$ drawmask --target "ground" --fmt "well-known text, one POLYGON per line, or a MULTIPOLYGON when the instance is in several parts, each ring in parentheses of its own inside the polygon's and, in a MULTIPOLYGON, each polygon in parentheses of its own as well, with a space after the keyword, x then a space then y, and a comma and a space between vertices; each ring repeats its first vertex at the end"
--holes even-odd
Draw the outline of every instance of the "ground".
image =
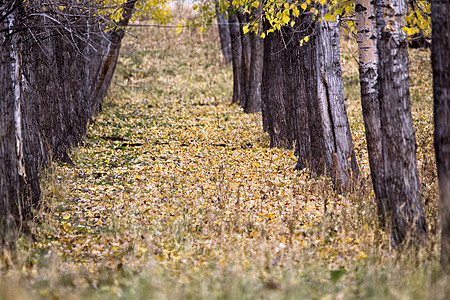
POLYGON ((241 108, 231 104, 232 79, 231 67, 223 64, 217 34, 214 28, 202 35, 195 28, 176 35, 175 28, 140 27, 132 31, 138 38, 126 37, 114 81, 101 113, 90 126, 84 142, 70 154, 75 166, 56 163, 42 176, 44 205, 37 212, 32 236, 25 235, 19 240, 20 258, 5 274, 0 285, 1 298, 162 298, 224 299, 257 298, 263 299, 294 298, 420 298, 431 296, 444 299, 449 290, 447 279, 438 277, 437 196, 432 137, 432 100, 429 52, 418 50, 411 51, 411 91, 418 149, 419 172, 430 234, 429 243, 423 248, 400 253, 390 248, 389 235, 377 226, 359 97, 355 42, 346 35, 342 38, 343 70, 349 117, 356 152, 362 175, 350 183, 342 195, 335 192, 328 177, 312 177, 308 170, 294 171, 296 160, 291 150, 269 148, 268 135, 262 133, 261 114, 244 114, 241 108))

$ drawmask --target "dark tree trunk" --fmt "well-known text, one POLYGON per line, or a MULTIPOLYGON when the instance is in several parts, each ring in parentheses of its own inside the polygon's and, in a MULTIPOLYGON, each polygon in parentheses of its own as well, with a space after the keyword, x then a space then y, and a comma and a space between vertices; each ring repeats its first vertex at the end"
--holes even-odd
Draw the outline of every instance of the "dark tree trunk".
POLYGON ((249 92, 250 84, 249 85, 250 79, 250 75, 251 53, 252 52, 251 45, 251 39, 250 34, 244 34, 242 29, 244 24, 248 23, 248 15, 238 11, 238 19, 240 23, 240 31, 242 50, 242 73, 243 71, 242 77, 243 79, 242 86, 245 96, 240 99, 241 100, 239 104, 244 109, 247 105, 249 92))
MULTIPOLYGON (((264 44, 264 40, 260 36, 262 29, 261 24, 257 33, 253 32, 247 33, 250 37, 250 45, 251 49, 250 60, 248 88, 247 99, 244 109, 245 113, 253 113, 261 111, 261 87, 263 66, 264 44)), ((262 4, 257 8, 252 8, 252 16, 256 17, 262 13, 262 4)))
POLYGON ((449 57, 450 53, 450 2, 441 0, 433 0, 431 4, 432 6, 432 54, 434 99, 434 124, 435 126, 434 139, 440 194, 441 209, 440 210, 442 231, 441 248, 441 264, 444 270, 448 273, 450 270, 450 61, 449 57))
POLYGON ((427 229, 422 205, 419 193, 419 186, 416 161, 416 146, 412 118, 409 92, 408 59, 408 48, 406 35, 402 30, 405 24, 406 4, 405 0, 377 0, 377 25, 379 33, 378 40, 378 50, 380 62, 379 67, 379 86, 380 112, 385 172, 386 191, 389 209, 391 215, 392 246, 397 247, 410 237, 412 241, 425 239, 427 235, 427 229))
POLYGON ((337 188, 346 181, 351 172, 358 173, 358 168, 356 162, 344 100, 340 62, 338 24, 330 22, 313 22, 311 14, 304 14, 298 18, 294 29, 287 27, 276 33, 268 35, 265 40, 264 49, 263 86, 262 92, 264 128, 269 132, 272 147, 284 147, 289 148, 295 145, 298 161, 297 168, 301 169, 308 165, 313 173, 319 174, 327 170, 328 174, 332 176, 337 188), (309 41, 299 48, 299 42, 308 35, 309 41))
POLYGON ((381 141, 381 133, 380 106, 378 88, 378 62, 377 39, 376 16, 376 8, 373 0, 357 0, 355 7, 357 22, 357 36, 359 52, 359 67, 361 94, 361 99, 368 151, 372 182, 375 194, 380 224, 384 227, 387 214, 387 198, 384 174, 384 164, 383 149, 381 141))
POLYGON ((242 62, 242 49, 240 27, 238 18, 236 14, 230 11, 228 16, 229 22, 229 27, 231 43, 232 55, 233 82, 233 90, 232 103, 240 104, 240 103, 245 101, 245 84, 243 75, 242 62))
POLYGON ((292 147, 295 140, 292 128, 289 125, 289 104, 285 96, 286 92, 285 87, 285 71, 283 67, 283 55, 285 51, 283 39, 283 35, 281 31, 277 31, 267 35, 264 41, 264 52, 262 90, 262 103, 263 125, 264 131, 268 131, 270 138, 270 147, 281 147, 289 149, 292 147))
POLYGON ((220 14, 218 5, 216 2, 216 8, 215 8, 217 19, 219 36, 221 44, 221 49, 223 54, 224 62, 225 64, 229 64, 231 62, 232 58, 231 43, 229 27, 228 23, 228 19, 226 13, 221 13, 220 14))

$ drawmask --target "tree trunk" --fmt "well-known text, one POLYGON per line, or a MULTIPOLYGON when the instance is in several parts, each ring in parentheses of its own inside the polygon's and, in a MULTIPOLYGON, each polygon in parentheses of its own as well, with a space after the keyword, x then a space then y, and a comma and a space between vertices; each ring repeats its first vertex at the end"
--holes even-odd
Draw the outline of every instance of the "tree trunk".
POLYGON ((342 77, 340 62, 338 24, 330 22, 321 22, 313 21, 311 15, 305 14, 295 20, 295 28, 283 27, 281 31, 266 36, 264 47, 263 88, 263 123, 271 138, 271 146, 289 148, 295 145, 295 152, 298 156, 297 168, 301 169, 309 165, 311 171, 316 174, 322 173, 326 170, 332 177, 338 189, 348 179, 351 172, 358 173, 358 168, 356 162, 344 100, 342 77), (310 40, 300 47, 299 42, 307 36, 310 40))
MULTIPOLYGON (((0 250, 13 248, 15 235, 31 216, 32 208, 38 204, 40 199, 39 174, 47 165, 50 159, 54 158, 71 162, 67 152, 82 139, 94 111, 90 107, 99 108, 111 80, 121 41, 124 34, 123 30, 112 30, 108 42, 103 38, 104 28, 98 27, 98 20, 83 15, 72 19, 69 25, 56 24, 48 18, 39 14, 29 17, 24 2, 9 1, 0 5, 0 14, 6 11, 14 5, 14 9, 0 21, 0 56, 2 63, 0 67, 0 116, 0 195, 0 250), (108 55, 102 57, 102 52, 108 55), (88 25, 95 22, 95 26, 88 25)), ((124 18, 118 25, 123 27, 128 24, 135 1, 129 1, 124 6, 124 18)), ((40 7, 36 0, 35 7, 40 7)))
POLYGON ((122 28, 127 27, 130 20, 133 15, 135 5, 138 0, 128 0, 123 6, 123 11, 121 20, 118 23, 116 29, 112 30, 109 36, 109 43, 99 72, 95 80, 95 86, 91 97, 92 109, 93 113, 95 114, 100 113, 102 101, 106 94, 111 82, 115 69, 117 61, 122 40, 124 36, 125 32, 122 28))
POLYGON ((365 127, 366 137, 372 181, 375 194, 379 220, 383 228, 385 226, 387 203, 387 198, 384 175, 384 164, 383 151, 381 139, 380 106, 378 88, 378 62, 377 39, 376 16, 376 8, 373 0, 357 0, 355 6, 357 30, 357 38, 359 53, 359 67, 361 94, 361 102, 365 127))
POLYGON ((405 17, 407 9, 405 0, 377 0, 377 26, 379 34, 378 38, 379 68, 379 86, 380 112, 385 173, 386 191, 391 218, 392 246, 397 247, 407 239, 413 241, 426 239, 427 231, 423 208, 419 193, 419 186, 416 161, 416 146, 410 104, 408 66, 408 48, 406 35, 402 30, 405 24, 405 17))
POLYGON ((317 82, 318 86, 318 100, 322 109, 322 121, 325 140, 326 153, 324 156, 327 162, 327 167, 331 167, 332 177, 339 185, 347 181, 348 177, 353 173, 358 176, 359 172, 353 147, 352 139, 347 114, 343 89, 343 83, 340 59, 339 26, 339 22, 327 22, 323 21, 317 24, 317 61, 319 65, 318 70, 317 82))
MULTIPOLYGON (((262 27, 260 23, 259 29, 257 33, 253 32, 249 32, 251 52, 250 57, 251 58, 250 63, 249 77, 247 99, 244 109, 245 113, 253 113, 261 111, 261 85, 263 68, 264 40, 259 36, 262 32, 262 27)), ((259 16, 262 12, 262 4, 257 8, 252 8, 252 16, 259 16)))
MULTIPOLYGON (((22 77, 22 71, 21 48, 18 34, 14 34, 12 29, 16 27, 17 19, 17 14, 15 11, 0 22, 0 56, 1 60, 0 69, 0 80, 2 84, 0 88, 0 181, 0 249, 11 251, 15 251, 15 242, 21 222, 28 217, 31 207, 28 196, 29 190, 25 180, 27 180, 24 163, 22 127, 23 123, 22 116, 22 99, 21 95, 22 77)), ((0 11, 4 11, 7 6, 7 2, 0 5, 0 11)))
POLYGON ((233 81, 233 90, 232 103, 236 103, 238 104, 245 101, 245 89, 243 73, 242 66, 242 49, 240 29, 239 21, 237 15, 230 11, 228 16, 229 22, 229 28, 231 41, 232 57, 233 81))
POLYGON ((251 51, 251 45, 250 34, 244 34, 242 29, 243 25, 248 23, 248 14, 245 14, 239 10, 237 14, 238 15, 238 19, 240 23, 240 31, 242 50, 242 73, 243 71, 242 77, 243 79, 242 86, 245 96, 240 98, 240 106, 244 109, 247 105, 250 85, 250 78, 251 51))
POLYGON ((232 59, 231 44, 230 33, 229 29, 228 20, 226 13, 221 13, 220 14, 219 9, 217 2, 215 8, 217 19, 218 25, 218 29, 224 61, 225 65, 230 63, 232 59))
POLYGON ((450 50, 450 1, 434 0, 431 2, 432 8, 432 54, 434 99, 434 124, 435 126, 434 139, 438 177, 439 182, 441 209, 440 208, 442 232, 441 247, 441 265, 447 274, 450 270, 450 62, 449 58, 450 50))
POLYGON ((267 35, 264 41, 264 46, 262 90, 262 102, 263 126, 264 130, 268 132, 270 137, 270 147, 280 147, 290 149, 295 141, 293 131, 289 124, 289 104, 285 96, 286 92, 285 85, 285 71, 283 67, 283 55, 285 51, 282 31, 277 31, 267 35))

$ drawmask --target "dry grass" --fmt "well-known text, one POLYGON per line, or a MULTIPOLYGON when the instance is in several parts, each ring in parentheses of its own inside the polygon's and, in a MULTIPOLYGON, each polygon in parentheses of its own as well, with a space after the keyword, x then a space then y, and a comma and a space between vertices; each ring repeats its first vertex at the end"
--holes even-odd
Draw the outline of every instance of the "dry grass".
MULTIPOLYGON (((35 242, 24 236, 20 241, 20 259, 1 277, 0 298, 10 299, 45 298, 138 298, 247 299, 310 298, 339 299, 355 298, 420 299, 427 297, 444 299, 449 292, 448 278, 439 276, 436 210, 437 204, 436 178, 432 143, 431 90, 428 52, 411 52, 411 90, 417 138, 420 175, 430 231, 430 239, 426 248, 409 250, 400 254, 390 249, 388 235, 377 228, 358 92, 358 76, 355 62, 351 59, 343 66, 349 116, 363 181, 346 194, 338 195, 331 188, 331 181, 325 177, 311 178, 307 171, 294 172, 295 158, 290 151, 268 148, 268 137, 261 132, 261 114, 245 115, 237 106, 231 106, 231 68, 222 64, 216 29, 204 35, 190 29, 177 36, 174 29, 136 28, 137 39, 127 38, 117 70, 114 86, 106 102, 103 114, 91 125, 85 143, 73 153, 74 167, 55 165, 50 169, 44 195, 45 207, 34 227, 35 242), (118 136, 125 140, 110 140, 118 136)), ((349 57, 356 56, 354 42, 343 38, 341 51, 349 57)))

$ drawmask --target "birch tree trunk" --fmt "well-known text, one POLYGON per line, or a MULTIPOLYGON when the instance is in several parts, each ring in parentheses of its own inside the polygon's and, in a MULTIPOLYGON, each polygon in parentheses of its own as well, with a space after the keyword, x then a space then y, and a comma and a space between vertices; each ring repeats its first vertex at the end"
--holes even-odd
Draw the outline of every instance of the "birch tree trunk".
POLYGON ((437 168, 439 184, 441 209, 440 210, 442 231, 441 232, 441 264, 445 272, 450 272, 450 62, 449 58, 450 52, 450 2, 441 0, 433 0, 431 4, 432 6, 432 54, 434 99, 434 123, 435 127, 434 138, 437 168))
POLYGON ((375 0, 357 0, 355 5, 358 47, 359 51, 359 67, 361 94, 361 100, 368 152, 373 188, 375 193, 378 215, 380 223, 384 228, 387 213, 387 196, 385 187, 383 150, 381 140, 381 132, 380 107, 378 87, 378 57, 377 42, 376 11, 375 0))
POLYGON ((427 235, 427 230, 422 203, 420 198, 416 159, 416 145, 412 119, 409 90, 408 59, 408 47, 406 35, 402 30, 405 24, 405 17, 407 9, 405 0, 377 0, 377 26, 379 34, 378 38, 379 70, 379 86, 380 114, 385 173, 386 191, 391 219, 391 242, 394 247, 401 245, 405 240, 412 241, 420 241, 425 239, 427 235))

